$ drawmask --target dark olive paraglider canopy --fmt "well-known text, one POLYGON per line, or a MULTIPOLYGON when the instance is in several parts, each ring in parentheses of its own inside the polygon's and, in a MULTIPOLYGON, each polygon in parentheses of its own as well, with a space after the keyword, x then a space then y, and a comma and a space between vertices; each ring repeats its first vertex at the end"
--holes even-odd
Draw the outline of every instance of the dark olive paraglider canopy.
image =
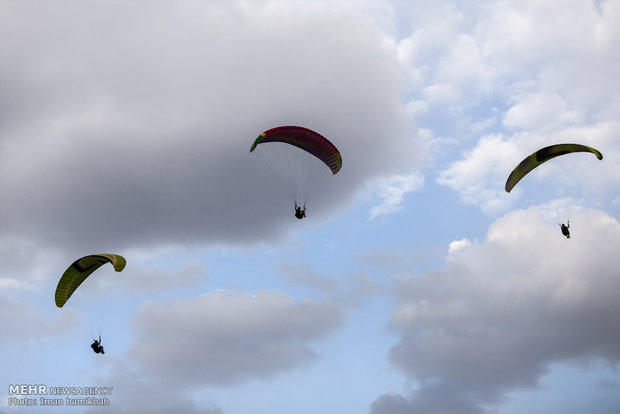
POLYGON ((600 160, 602 160, 603 156, 599 151, 591 147, 579 144, 566 143, 564 144, 558 144, 549 146, 541 149, 532 154, 519 163, 509 176, 505 185, 505 191, 510 192, 515 185, 525 176, 534 169, 545 162, 559 156, 575 152, 589 152, 594 154, 600 160))

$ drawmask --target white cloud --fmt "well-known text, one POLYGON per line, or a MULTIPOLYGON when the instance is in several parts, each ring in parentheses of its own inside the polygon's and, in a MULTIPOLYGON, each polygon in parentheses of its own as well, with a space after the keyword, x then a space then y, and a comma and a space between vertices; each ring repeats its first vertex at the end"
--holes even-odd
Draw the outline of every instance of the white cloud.
MULTIPOLYGON (((620 6, 614 1, 601 2, 599 8, 590 0, 573 1, 568 8, 562 1, 550 0, 542 2, 530 1, 515 3, 489 2, 473 5, 420 3, 410 7, 401 4, 411 19, 411 32, 398 46, 400 61, 408 78, 408 109, 416 117, 420 128, 431 130, 434 140, 450 135, 459 144, 443 157, 454 157, 454 149, 474 148, 460 161, 454 162, 440 174, 439 182, 456 190, 465 202, 479 206, 487 213, 503 212, 511 203, 501 192, 500 185, 516 163, 537 149, 555 142, 581 142, 594 146, 605 141, 607 152, 618 152, 618 140, 607 141, 605 130, 618 121, 620 110, 620 79, 615 75, 620 64, 620 51, 611 39, 620 39, 620 6), (507 162, 508 152, 501 152, 486 159, 476 157, 486 148, 491 149, 489 135, 477 135, 486 132, 502 137, 503 149, 515 155, 513 166, 507 162)), ((599 180, 592 180, 590 172, 583 170, 587 177, 576 174, 564 182, 579 182, 578 192, 587 192, 594 181, 599 188, 595 205, 607 193, 615 192, 616 162, 611 158, 605 158, 612 164, 606 172, 598 171, 599 180)), ((554 182, 556 189, 564 186, 554 182)))
POLYGON ((441 184, 448 186, 459 192, 464 201, 470 204, 479 205, 484 212, 495 213, 502 211, 508 205, 509 201, 505 195, 504 186, 505 180, 515 164, 514 160, 519 158, 519 150, 516 145, 504 139, 498 135, 488 135, 481 138, 476 147, 465 156, 463 160, 454 162, 449 168, 441 173, 437 181, 441 184))
MULTIPOLYGON (((593 1, 574 1, 569 8, 561 1, 553 0, 544 2, 486 3, 483 17, 476 26, 474 33, 485 65, 496 79, 495 90, 512 104, 511 99, 522 94, 529 97, 530 115, 512 113, 508 125, 522 121, 525 128, 536 127, 538 123, 551 128, 555 124, 561 127, 583 122, 595 122, 616 117, 617 111, 610 110, 618 106, 620 80, 614 74, 620 61, 620 53, 609 39, 618 38, 617 24, 620 17, 617 2, 609 1, 602 3, 602 10, 597 10, 593 1), (545 114, 550 115, 550 120, 542 119, 545 114)), ((520 98, 513 112, 520 112, 524 110, 520 98)))
POLYGON ((509 130, 516 129, 551 131, 557 130, 558 128, 582 124, 584 116, 577 110, 571 110, 566 103, 558 94, 549 92, 536 92, 534 93, 528 93, 517 97, 517 102, 507 112, 503 121, 504 126, 509 130))
POLYGON ((376 194, 381 201, 380 204, 371 208, 369 220, 371 220, 379 216, 395 213, 403 208, 403 199, 406 193, 418 190, 424 186, 424 177, 419 172, 415 171, 407 175, 395 175, 379 181, 375 184, 379 189, 376 194))
POLYGON ((460 88, 448 83, 435 83, 425 88, 424 87, 423 96, 431 107, 444 106, 448 106, 460 99, 462 95, 460 88))
POLYGON ((581 204, 599 205, 607 200, 611 202, 612 196, 620 187, 620 163, 616 161, 620 148, 614 138, 620 129, 617 120, 589 126, 575 127, 558 130, 551 134, 523 133, 499 139, 482 138, 473 151, 466 153, 462 160, 454 162, 448 169, 441 173, 438 181, 444 185, 448 185, 459 193, 464 201, 479 206, 486 212, 500 212, 525 193, 528 203, 541 203, 555 198, 579 200, 581 204), (522 159, 544 146, 561 142, 570 142, 585 143, 602 151, 605 158, 600 162, 586 154, 573 154, 547 163, 533 171, 512 191, 509 197, 501 190, 510 172, 522 159), (480 182, 489 187, 481 193, 477 186, 480 182), (494 204, 496 209, 488 208, 494 204))
POLYGON ((620 152, 619 143, 615 138, 620 130, 620 124, 616 121, 610 121, 589 126, 571 127, 556 130, 552 133, 539 133, 523 132, 508 136, 500 135, 484 135, 477 143, 473 150, 465 152, 460 160, 454 162, 441 172, 437 181, 457 191, 464 202, 478 206, 487 214, 496 214, 504 211, 525 194, 524 201, 533 204, 547 202, 556 198, 565 199, 569 198, 591 206, 599 205, 607 200, 611 202, 612 195, 620 188, 620 163, 616 155, 620 152), (542 147, 561 142, 584 143, 600 150, 605 158, 600 162, 586 154, 572 154, 549 162, 534 170, 507 195, 504 190, 505 181, 510 173, 520 161, 542 147))
POLYGON ((3 291, 12 289, 21 290, 31 290, 31 291, 36 289, 34 284, 30 282, 25 281, 13 278, 0 278, 0 292, 3 291))
POLYGON ((449 248, 448 251, 449 256, 453 255, 460 250, 466 248, 471 245, 471 241, 466 238, 460 240, 454 241, 449 244, 449 248))

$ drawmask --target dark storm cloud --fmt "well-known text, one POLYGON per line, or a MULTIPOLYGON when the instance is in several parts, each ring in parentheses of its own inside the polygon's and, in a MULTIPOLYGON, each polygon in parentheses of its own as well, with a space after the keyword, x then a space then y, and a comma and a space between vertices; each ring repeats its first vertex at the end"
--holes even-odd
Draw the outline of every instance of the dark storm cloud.
POLYGON ((203 296, 185 300, 152 302, 140 310, 131 324, 137 335, 136 341, 130 346, 130 356, 146 374, 167 379, 173 383, 196 386, 207 385, 231 385, 254 379, 270 378, 313 361, 317 356, 310 345, 332 333, 342 322, 343 316, 335 305, 305 300, 296 302, 284 293, 259 291, 254 295, 225 291, 217 291, 203 296))
POLYGON ((463 392, 458 385, 443 383, 426 386, 421 386, 410 399, 397 393, 385 394, 381 396, 371 404, 370 414, 424 414, 428 413, 437 414, 483 414, 486 412, 477 404, 481 401, 476 400, 475 396, 467 392, 463 392))
MULTIPOLYGON (((391 316, 390 326, 400 334, 400 341, 390 350, 389 358, 392 363, 421 384, 409 401, 414 413, 483 413, 491 406, 501 403, 505 393, 514 389, 535 387, 550 365, 558 362, 599 359, 614 365, 620 361, 620 330, 616 320, 620 310, 620 279, 617 274, 620 264, 617 248, 620 244, 620 225, 615 219, 598 210, 576 210, 572 212, 573 236, 568 240, 561 235, 557 224, 543 221, 538 207, 508 214, 491 227, 484 242, 454 242, 449 254, 450 264, 425 276, 402 280, 397 287, 401 302, 391 316)), ((398 397, 383 396, 374 403, 373 413, 390 413, 403 403, 398 397)))
MULTIPOLYGON (((123 359, 112 357, 113 361, 108 361, 108 366, 112 366, 107 376, 102 378, 102 374, 95 378, 97 382, 109 384, 113 384, 113 393, 109 396, 110 406, 114 408, 114 413, 125 414, 166 414, 177 412, 192 414, 223 414, 222 409, 212 402, 207 400, 199 401, 193 401, 189 388, 171 386, 144 375, 141 371, 134 369, 123 359)), ((101 408, 93 408, 85 411, 85 413, 101 413, 101 408)))
POLYGON ((413 411, 409 401, 404 397, 399 394, 393 393, 391 394, 386 394, 381 396, 371 404, 370 413, 373 414, 377 413, 386 414, 409 414, 413 411))
MULTIPOLYGON (((343 153, 344 167, 319 193, 316 203, 333 209, 350 199, 368 178, 397 171, 410 162, 412 152, 411 127, 406 121, 400 99, 399 69, 395 50, 382 40, 376 27, 362 18, 321 8, 294 6, 269 7, 269 3, 165 2, 46 2, 3 2, 0 35, 2 39, 0 161, 0 227, 6 232, 61 247, 87 245, 99 250, 143 245, 208 243, 215 241, 246 243, 275 237, 287 227, 291 202, 249 153, 250 142, 262 131, 280 124, 298 124, 313 128, 330 138, 343 153)), ((313 215, 327 214, 320 207, 313 215)))
POLYGON ((74 326, 78 318, 77 312, 70 311, 55 315, 54 317, 44 316, 32 305, 12 298, 0 291, 0 310, 3 320, 2 329, 0 329, 0 343, 19 342, 32 342, 36 343, 45 342, 52 338, 56 338, 63 335, 74 326))

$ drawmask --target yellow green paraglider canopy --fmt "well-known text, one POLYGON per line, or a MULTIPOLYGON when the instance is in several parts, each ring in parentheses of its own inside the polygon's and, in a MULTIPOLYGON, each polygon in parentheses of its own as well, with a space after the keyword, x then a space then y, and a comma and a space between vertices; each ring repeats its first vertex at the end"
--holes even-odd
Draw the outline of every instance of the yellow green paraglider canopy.
POLYGON ((98 254, 83 257, 75 261, 64 273, 60 279, 55 292, 55 302, 58 307, 62 307, 81 284, 88 277, 96 270, 103 265, 110 262, 118 273, 123 270, 126 264, 125 258, 119 255, 113 254, 98 254))

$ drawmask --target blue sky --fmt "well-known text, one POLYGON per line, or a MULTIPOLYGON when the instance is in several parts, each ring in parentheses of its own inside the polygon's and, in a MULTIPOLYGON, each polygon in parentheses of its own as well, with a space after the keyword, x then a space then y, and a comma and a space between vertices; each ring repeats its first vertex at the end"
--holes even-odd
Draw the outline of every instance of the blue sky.
POLYGON ((152 413, 237 414, 258 413, 479 414, 615 412, 619 411, 620 311, 620 79, 620 1, 494 1, 306 0, 138 2, 57 1, 52 3, 0 0, 0 317, 0 413, 152 413), (341 150, 344 165, 338 175, 326 177, 312 195, 306 220, 295 220, 290 195, 278 176, 247 150, 260 132, 279 125, 301 125, 322 133, 341 150), (108 407, 16 407, 15 400, 39 397, 11 392, 17 383, 67 387, 113 387, 108 407), (128 261, 122 274, 105 265, 59 310, 52 299, 59 277, 76 258, 95 253, 121 253, 128 261), (600 149, 605 159, 579 153, 551 160, 520 182, 510 195, 503 190, 506 177, 521 159, 543 146, 574 141, 600 149), (106 355, 94 355, 88 344, 101 332, 106 355), (571 240, 563 237, 557 223, 571 223, 571 240))

